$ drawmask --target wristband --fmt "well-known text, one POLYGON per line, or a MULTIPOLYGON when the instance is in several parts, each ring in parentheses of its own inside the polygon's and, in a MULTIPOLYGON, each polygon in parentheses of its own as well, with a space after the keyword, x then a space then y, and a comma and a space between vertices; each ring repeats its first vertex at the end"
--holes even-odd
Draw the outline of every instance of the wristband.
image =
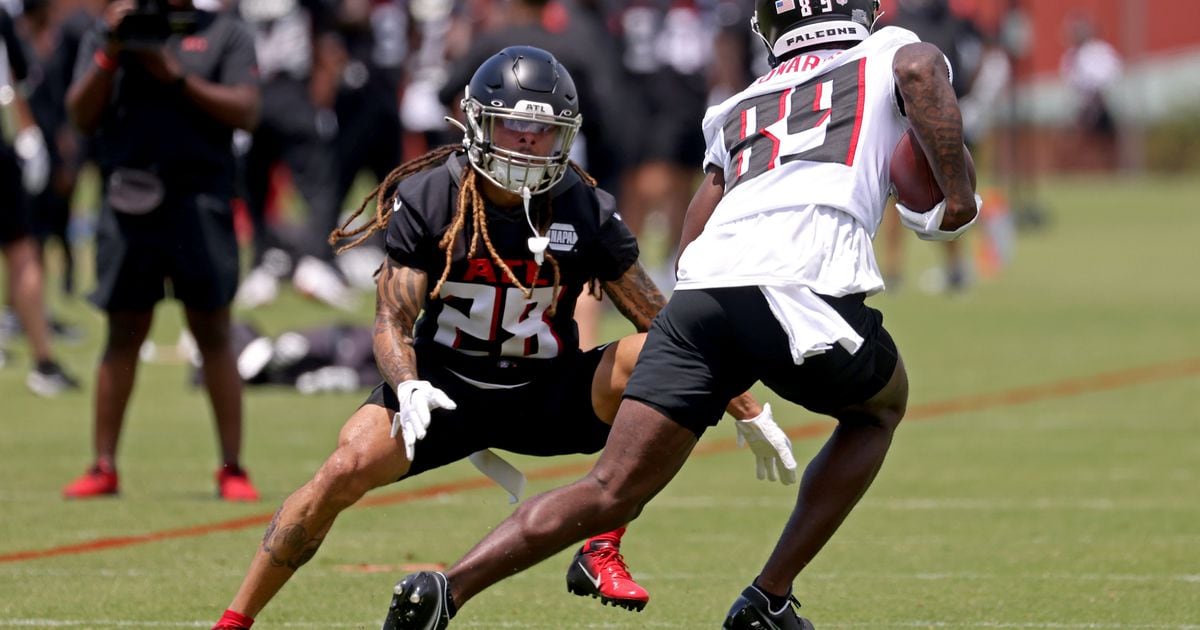
POLYGON ((97 67, 103 71, 112 74, 118 69, 118 62, 107 54, 103 49, 97 49, 93 57, 93 59, 97 67))

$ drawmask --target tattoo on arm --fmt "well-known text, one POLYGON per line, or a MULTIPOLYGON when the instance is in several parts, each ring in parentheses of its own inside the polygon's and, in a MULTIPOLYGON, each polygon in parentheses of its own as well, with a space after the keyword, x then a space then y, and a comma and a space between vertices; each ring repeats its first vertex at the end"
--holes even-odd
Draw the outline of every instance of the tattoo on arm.
POLYGON ((939 185, 949 198, 970 199, 973 193, 965 169, 962 119, 957 100, 948 79, 948 73, 942 54, 930 45, 913 44, 897 52, 896 71, 897 85, 903 98, 908 118, 914 131, 929 155, 932 168, 939 185))
POLYGON ((281 526, 279 522, 281 510, 277 510, 267 528, 262 543, 262 551, 268 555, 271 565, 277 567, 286 567, 295 571, 314 557, 323 539, 309 534, 302 524, 285 524, 281 526))
POLYGON ((666 304, 666 299, 642 266, 640 262, 636 262, 617 280, 603 283, 603 288, 612 300, 617 309, 632 323, 640 333, 648 330, 653 319, 666 304))
POLYGON ((385 380, 394 388, 399 382, 418 378, 415 353, 413 347, 415 322, 424 305, 427 285, 427 275, 422 271, 399 265, 389 259, 381 271, 378 282, 374 338, 374 350, 377 364, 385 380))

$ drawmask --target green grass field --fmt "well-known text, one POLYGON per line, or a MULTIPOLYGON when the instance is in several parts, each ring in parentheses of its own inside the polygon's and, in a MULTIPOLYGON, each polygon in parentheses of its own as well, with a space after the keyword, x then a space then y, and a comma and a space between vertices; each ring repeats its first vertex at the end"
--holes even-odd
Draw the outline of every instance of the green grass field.
MULTIPOLYGON (((875 298, 906 359, 912 380, 911 410, 880 478, 835 538, 795 584, 806 615, 822 630, 907 628, 1200 629, 1200 254, 1200 181, 1116 178, 1043 182, 1040 192, 1054 219, 1048 230, 1022 235, 1015 260, 1002 275, 957 298, 925 295, 913 289, 875 298)), ((215 436, 204 396, 186 385, 186 368, 170 364, 143 366, 128 416, 120 460, 123 495, 113 500, 65 503, 58 493, 89 461, 91 378, 100 342, 100 317, 81 303, 57 305, 57 311, 88 328, 84 344, 61 349, 68 363, 88 380, 85 391, 45 402, 24 390, 25 350, 12 343, 13 361, 0 376, 0 627, 208 628, 231 599, 270 512, 315 470, 334 443, 338 428, 363 395, 304 396, 272 390, 248 391, 246 463, 265 498, 256 505, 227 505, 214 499, 215 436)), ((794 490, 754 480, 752 457, 732 447, 733 429, 726 424, 712 430, 681 474, 631 528, 622 551, 653 600, 639 616, 566 594, 563 575, 570 556, 566 552, 472 600, 453 623, 454 628, 716 628, 736 594, 757 573, 790 509, 794 490)), ((345 512, 318 555, 258 618, 261 628, 378 628, 393 582, 413 565, 452 562, 511 509, 494 486, 454 488, 479 476, 466 462, 372 494, 380 503, 345 512), (407 493, 440 485, 448 492, 427 496, 407 493)), ((331 312, 289 296, 253 318, 271 333, 331 319, 331 312)), ((830 424, 786 403, 776 405, 779 423, 795 431, 820 422, 820 434, 793 443, 801 463, 814 454, 830 424)), ((516 459, 538 492, 575 478, 544 471, 588 458, 516 459)), ((170 346, 179 334, 178 308, 161 306, 152 339, 170 346)), ((935 246, 909 241, 910 278, 938 259, 935 246)), ((610 318, 609 336, 630 330, 610 318)))

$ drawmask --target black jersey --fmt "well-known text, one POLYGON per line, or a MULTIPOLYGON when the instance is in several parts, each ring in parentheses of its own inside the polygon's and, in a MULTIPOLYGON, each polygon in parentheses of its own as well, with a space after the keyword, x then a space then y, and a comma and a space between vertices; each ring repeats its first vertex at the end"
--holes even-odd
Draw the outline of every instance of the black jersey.
MULTIPOLYGON (((481 237, 475 254, 468 259, 467 252, 473 232, 470 218, 454 244, 450 272, 437 298, 429 299, 415 329, 417 350, 429 352, 466 377, 488 383, 507 384, 529 380, 553 358, 578 350, 578 333, 573 318, 576 301, 589 280, 614 281, 635 263, 639 254, 636 240, 617 214, 612 195, 584 183, 575 172, 571 171, 551 191, 532 200, 535 226, 549 210, 549 252, 558 262, 561 274, 559 299, 553 317, 547 313, 552 300, 553 270, 549 261, 538 267, 526 245, 531 232, 520 205, 507 210, 487 205, 488 234, 496 251, 532 295, 527 299, 494 261, 481 237)), ((445 163, 406 178, 398 187, 386 236, 388 254, 397 263, 427 272, 431 290, 442 274, 447 256, 437 245, 455 217, 461 175, 468 161, 457 153, 445 163)))

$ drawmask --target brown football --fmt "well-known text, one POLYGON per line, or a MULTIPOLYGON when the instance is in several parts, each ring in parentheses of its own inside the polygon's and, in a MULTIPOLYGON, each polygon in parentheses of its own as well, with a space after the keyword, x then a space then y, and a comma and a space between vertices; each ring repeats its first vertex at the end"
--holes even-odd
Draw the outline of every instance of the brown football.
MULTIPOLYGON (((907 208, 915 212, 927 212, 944 199, 944 195, 938 186, 924 153, 913 131, 909 128, 894 148, 889 169, 889 175, 897 200, 907 208)), ((975 166, 970 152, 964 147, 967 169, 973 190, 976 184, 975 166)))

